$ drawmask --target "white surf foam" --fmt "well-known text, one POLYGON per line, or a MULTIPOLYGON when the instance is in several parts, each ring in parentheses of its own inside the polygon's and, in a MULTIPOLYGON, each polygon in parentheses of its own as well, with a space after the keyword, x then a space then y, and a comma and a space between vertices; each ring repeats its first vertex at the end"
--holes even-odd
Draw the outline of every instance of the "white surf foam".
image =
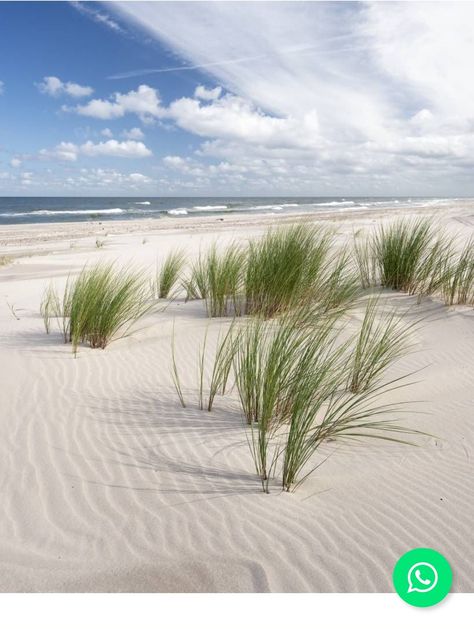
POLYGON ((318 206, 323 206, 327 207, 334 206, 350 206, 355 205, 355 202, 351 201, 331 201, 333 202, 328 202, 316 203, 313 205, 318 206))
POLYGON ((226 205, 209 205, 205 206, 193 206, 193 209, 198 210, 213 210, 226 209, 229 207, 226 205))
POLYGON ((118 208, 109 208, 111 209, 85 210, 36 210, 28 212, 23 212, 1 213, 0 216, 7 217, 17 217, 34 215, 37 216, 47 216, 70 215, 91 215, 114 214, 120 214, 125 212, 125 210, 118 208))

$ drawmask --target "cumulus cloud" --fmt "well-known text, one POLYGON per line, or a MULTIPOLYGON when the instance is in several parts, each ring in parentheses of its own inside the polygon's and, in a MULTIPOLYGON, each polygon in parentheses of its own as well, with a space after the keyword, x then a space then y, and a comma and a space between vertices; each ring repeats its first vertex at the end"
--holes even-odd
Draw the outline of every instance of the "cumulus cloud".
POLYGON ((186 165, 186 160, 179 156, 172 155, 168 155, 163 158, 163 163, 167 166, 180 169, 185 167, 186 165))
POLYGON ((121 135, 127 139, 140 140, 144 138, 144 134, 142 130, 137 127, 135 127, 128 130, 123 130, 121 134, 121 135))
POLYGON ((221 95, 223 89, 219 86, 213 89, 209 89, 204 86, 200 85, 196 87, 194 94, 195 98, 203 100, 213 100, 218 99, 221 95))
POLYGON ((132 173, 128 175, 128 180, 133 183, 148 183, 152 180, 147 176, 140 173, 132 173))
POLYGON ((140 158, 152 156, 152 152, 148 149, 144 143, 131 140, 120 142, 114 139, 103 142, 95 143, 88 141, 80 145, 69 142, 62 142, 51 149, 42 149, 39 153, 39 157, 43 159, 55 159, 67 161, 75 161, 81 156, 95 157, 100 156, 131 158, 140 158))
POLYGON ((10 161, 10 165, 14 168, 18 168, 22 164, 22 160, 18 158, 12 158, 10 161))
POLYGON ((86 86, 82 86, 73 82, 63 82, 58 77, 52 76, 45 76, 42 81, 37 86, 41 92, 50 96, 57 97, 63 95, 67 95, 74 98, 78 98, 90 96, 93 92, 93 88, 86 86))
POLYGON ((131 140, 120 142, 116 140, 110 140, 105 142, 101 142, 96 144, 90 141, 85 143, 80 146, 80 153, 85 155, 92 156, 104 155, 118 157, 147 157, 152 155, 152 152, 148 149, 144 143, 131 140))
POLYGON ((233 95, 228 95, 208 104, 202 104, 196 99, 184 98, 173 101, 166 110, 163 110, 162 116, 172 119, 181 128, 203 137, 225 138, 233 140, 239 139, 249 144, 261 144, 274 147, 316 147, 319 137, 319 126, 317 114, 313 109, 298 119, 290 116, 285 118, 267 115, 247 100, 233 95))
POLYGON ((41 149, 39 152, 39 157, 43 159, 55 159, 67 161, 76 161, 77 157, 79 153, 79 148, 76 144, 69 142, 61 142, 52 149, 41 149))
POLYGON ((3 94, 4 90, 4 82, 0 80, 0 95, 3 94))
MULTIPOLYGON (((94 99, 83 105, 79 105, 73 108, 76 113, 101 119, 118 118, 128 113, 135 113, 145 122, 155 118, 171 120, 180 128, 202 137, 237 139, 253 144, 263 144, 274 147, 315 147, 319 139, 319 122, 316 110, 310 110, 298 117, 268 115, 248 100, 231 94, 218 98, 217 91, 213 99, 209 95, 205 101, 195 98, 180 98, 173 101, 166 107, 161 102, 155 89, 147 85, 140 85, 136 91, 132 90, 126 94, 116 93, 108 100, 94 99)), ((144 133, 136 127, 122 132, 123 137, 134 139, 141 139, 144 133)))
POLYGON ((109 100, 97 99, 93 99, 84 105, 79 105, 71 109, 66 107, 64 109, 68 111, 74 111, 80 115, 106 120, 107 119, 121 118, 127 114, 136 114, 144 123, 148 123, 154 118, 160 116, 161 112, 159 95, 157 90, 147 85, 140 85, 137 90, 132 90, 127 93, 116 92, 109 100))
POLYGON ((113 137, 113 133, 110 128, 105 128, 101 130, 101 135, 105 137, 111 138, 113 137))

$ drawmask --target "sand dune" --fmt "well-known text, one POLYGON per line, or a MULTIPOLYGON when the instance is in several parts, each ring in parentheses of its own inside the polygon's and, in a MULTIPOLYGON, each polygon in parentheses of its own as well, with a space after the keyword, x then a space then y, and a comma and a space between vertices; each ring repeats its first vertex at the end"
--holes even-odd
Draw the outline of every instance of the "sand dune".
MULTIPOLYGON (((226 242, 262 232, 263 222, 243 232, 238 220, 216 230, 201 221, 182 230, 175 226, 165 231, 133 226, 132 233, 110 233, 103 249, 94 248, 95 233, 85 234, 73 249, 69 247, 70 226, 57 226, 56 254, 38 255, 37 228, 19 230, 2 228, 2 253, 33 253, 0 270, 0 493, 3 502, 0 523, 0 591, 323 592, 391 592, 391 569, 400 555, 413 547, 430 546, 444 554, 453 566, 454 592, 474 591, 472 530, 474 479, 474 309, 448 308, 428 299, 418 306, 414 298, 391 293, 386 298, 428 318, 417 334, 417 349, 394 367, 394 374, 420 370, 407 399, 418 401, 406 423, 433 435, 421 438, 419 448, 381 442, 326 446, 327 462, 295 493, 260 493, 237 404, 230 398, 218 398, 213 413, 196 409, 197 349, 209 324, 210 346, 225 322, 206 319, 203 303, 177 301, 164 311, 148 314, 129 337, 114 342, 104 351, 81 348, 76 359, 56 331, 47 337, 39 313, 40 296, 51 277, 62 283, 69 272, 77 272, 88 260, 131 260, 153 270, 157 257, 180 243, 194 255, 217 237, 226 242), (170 376, 170 347, 173 319, 175 323, 177 358, 188 408, 179 406, 170 376)), ((472 209, 456 206, 443 220, 449 227, 470 236, 474 226, 472 209)), ((341 236, 373 221, 363 216, 338 223, 341 236)))

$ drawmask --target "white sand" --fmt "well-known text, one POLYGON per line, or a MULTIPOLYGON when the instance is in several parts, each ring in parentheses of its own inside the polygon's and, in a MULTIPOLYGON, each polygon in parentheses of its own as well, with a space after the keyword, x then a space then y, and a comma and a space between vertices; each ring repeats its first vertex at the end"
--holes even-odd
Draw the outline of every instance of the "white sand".
MULTIPOLYGON (((474 592, 473 504, 474 486, 474 312, 472 308, 449 309, 430 299, 413 308, 413 316, 430 315, 419 333, 417 350, 394 367, 394 374, 423 368, 407 399, 425 401, 412 407, 423 412, 405 418, 409 426, 437 435, 420 439, 418 448, 379 442, 340 447, 296 493, 261 493, 254 472, 238 407, 231 399, 218 399, 212 414, 197 410, 197 351, 208 323, 202 303, 175 303, 164 312, 149 315, 128 338, 116 341, 104 351, 81 348, 76 360, 57 332, 47 337, 38 311, 42 292, 52 277, 60 283, 88 262, 106 259, 142 264, 153 270, 157 259, 177 244, 194 253, 216 239, 227 242, 261 232, 274 217, 212 219, 9 227, 0 228, 0 255, 21 256, 0 272, 0 591, 110 591, 391 592, 391 571, 397 558, 412 547, 429 546, 445 554, 453 567, 455 592, 474 592), (179 407, 170 376, 170 336, 175 318, 177 355, 189 408, 179 407), (104 248, 95 248, 96 235, 107 231, 104 248)), ((443 213, 442 222, 467 237, 474 231, 474 209, 461 201, 443 213)), ((337 215, 340 237, 374 221, 374 215, 337 215)), ((413 298, 391 293, 390 299, 401 305, 416 304, 413 298)), ((224 322, 214 319, 209 327, 211 342, 224 322)))

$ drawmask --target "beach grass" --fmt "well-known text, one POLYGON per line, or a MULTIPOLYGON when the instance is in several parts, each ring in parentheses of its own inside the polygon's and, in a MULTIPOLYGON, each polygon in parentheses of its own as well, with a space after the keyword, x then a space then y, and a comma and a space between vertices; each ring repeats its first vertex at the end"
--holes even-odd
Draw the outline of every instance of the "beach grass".
POLYGON ((305 317, 302 312, 291 312, 284 315, 277 320, 269 321, 260 317, 250 322, 239 334, 234 351, 234 376, 242 410, 250 429, 249 443, 256 470, 262 483, 263 490, 267 492, 271 475, 284 448, 276 439, 283 425, 288 422, 294 405, 295 396, 301 386, 309 386, 304 368, 316 360, 318 354, 331 336, 334 337, 334 318, 321 319, 318 325, 306 326, 300 324, 305 317))
POLYGON ((0 256, 0 267, 5 266, 6 266, 12 263, 13 259, 9 256, 4 255, 0 256))
POLYGON ((316 304, 320 312, 325 313, 338 311, 344 313, 348 308, 352 307, 360 295, 361 291, 360 282, 357 273, 354 268, 350 250, 346 247, 342 247, 330 256, 327 256, 325 267, 320 273, 318 280, 313 290, 313 303, 316 304))
POLYGON ((394 313, 380 316, 382 321, 391 325, 384 337, 383 323, 375 323, 380 304, 374 298, 370 303, 363 325, 362 341, 353 337, 344 339, 341 311, 333 311, 323 316, 317 306, 304 304, 276 319, 255 318, 239 331, 233 353, 233 370, 241 408, 249 429, 249 448, 264 492, 268 492, 271 478, 281 470, 281 486, 289 492, 318 467, 307 468, 320 445, 341 437, 377 437, 399 441, 398 433, 414 433, 390 417, 398 408, 397 403, 386 405, 381 400, 387 391, 402 386, 396 379, 381 385, 381 380, 389 366, 406 352, 409 325, 400 333, 400 320, 394 313))
POLYGON ((202 267, 204 273, 205 297, 207 312, 209 317, 224 317, 232 314, 237 317, 242 314, 242 272, 245 266, 245 252, 238 244, 231 244, 219 252, 215 243, 209 250, 203 260, 202 267))
POLYGON ((186 404, 184 396, 181 385, 181 381, 178 369, 176 360, 175 347, 175 326, 173 322, 171 345, 172 369, 172 377, 173 383, 181 405, 184 408, 186 408, 186 404))
POLYGON ((458 256, 452 256, 446 265, 446 271, 443 275, 440 283, 443 296, 446 305, 474 305, 474 239, 470 239, 463 248, 458 256))
POLYGON ((186 301, 198 299, 204 300, 207 296, 207 280, 206 271, 205 256, 200 252, 198 259, 191 265, 191 271, 188 277, 182 279, 182 286, 186 294, 186 301))
POLYGON ((180 280, 181 274, 186 263, 186 254, 181 250, 175 250, 177 251, 172 251, 167 255, 157 273, 154 286, 154 293, 159 298, 168 298, 180 280))
POLYGON ((355 264, 359 277, 360 285, 363 290, 377 286, 378 282, 377 271, 376 258, 374 254, 372 239, 368 237, 366 233, 362 232, 353 235, 353 255, 355 264))
POLYGON ((387 225, 381 225, 369 236, 354 236, 353 255, 358 272, 360 285, 364 289, 379 286, 417 295, 419 300, 424 296, 442 297, 446 305, 474 304, 474 240, 470 239, 460 251, 456 238, 437 226, 430 218, 416 218, 414 219, 400 219, 387 225))
POLYGON ((271 318, 299 305, 304 301, 311 300, 325 264, 333 238, 332 231, 327 228, 306 224, 299 224, 293 226, 270 230, 261 238, 250 241, 247 257, 245 284, 246 313, 271 318))
POLYGON ((427 273, 423 268, 423 264, 429 253, 429 249, 434 237, 434 229, 432 220, 425 218, 396 220, 388 225, 380 225, 374 235, 373 248, 380 282, 383 287, 410 293, 415 293, 419 282, 419 273, 427 273))
POLYGON ((211 413, 215 398, 217 394, 225 395, 228 381, 234 358, 237 347, 236 337, 234 331, 235 319, 228 328, 224 335, 220 334, 218 338, 213 363, 209 386, 209 393, 208 397, 207 410, 211 413))
POLYGON ((49 331, 51 318, 57 317, 66 342, 71 342, 75 354, 80 343, 86 343, 92 348, 104 348, 114 339, 125 334, 130 324, 145 314, 151 307, 150 295, 144 275, 141 271, 115 269, 113 264, 98 264, 92 267, 85 267, 75 279, 69 278, 61 295, 53 286, 47 288, 43 297, 41 308, 46 330, 49 331))
POLYGON ((290 420, 284 455, 282 477, 282 486, 287 492, 295 489, 327 460, 327 456, 318 462, 314 462, 314 455, 323 445, 344 440, 348 442, 370 438, 412 445, 413 441, 408 441, 401 435, 418 435, 423 434, 404 425, 399 418, 400 414, 406 411, 402 402, 394 403, 383 403, 384 395, 403 385, 384 385, 355 394, 342 390, 339 385, 339 375, 332 371, 331 364, 323 360, 317 367, 316 374, 321 378, 318 388, 304 387, 298 390, 290 420))
POLYGON ((411 341, 411 334, 419 322, 404 323, 403 318, 394 308, 383 312, 379 296, 369 298, 367 302, 364 317, 351 354, 351 361, 349 367, 348 389, 355 394, 362 393, 378 385, 389 366, 408 352, 411 341))

